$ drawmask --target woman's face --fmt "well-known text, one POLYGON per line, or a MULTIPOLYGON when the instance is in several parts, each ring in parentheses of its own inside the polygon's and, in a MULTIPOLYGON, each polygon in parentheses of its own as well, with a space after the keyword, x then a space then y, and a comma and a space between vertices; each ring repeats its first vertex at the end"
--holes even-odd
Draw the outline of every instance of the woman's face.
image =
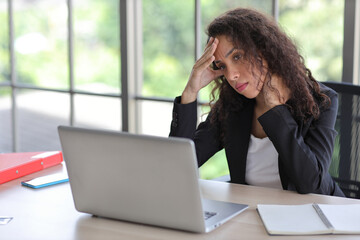
POLYGON ((226 36, 221 35, 216 37, 219 41, 218 45, 214 54, 215 58, 215 65, 224 72, 223 74, 233 89, 244 96, 250 99, 255 98, 259 95, 263 86, 265 75, 260 75, 260 70, 255 67, 252 70, 250 63, 243 58, 243 50, 235 48, 232 42, 228 40, 226 36))

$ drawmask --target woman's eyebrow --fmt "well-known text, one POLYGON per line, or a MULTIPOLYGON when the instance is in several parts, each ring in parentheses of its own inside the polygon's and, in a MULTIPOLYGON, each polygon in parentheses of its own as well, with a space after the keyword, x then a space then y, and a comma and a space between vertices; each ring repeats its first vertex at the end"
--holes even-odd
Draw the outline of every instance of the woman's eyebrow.
POLYGON ((236 48, 232 48, 225 56, 226 59, 235 49, 236 48))
MULTIPOLYGON (((226 58, 231 54, 233 53, 236 48, 235 47, 233 48, 229 51, 227 52, 229 53, 225 54, 225 58, 226 58)), ((219 60, 214 62, 216 63, 214 64, 216 64, 222 61, 219 60)))

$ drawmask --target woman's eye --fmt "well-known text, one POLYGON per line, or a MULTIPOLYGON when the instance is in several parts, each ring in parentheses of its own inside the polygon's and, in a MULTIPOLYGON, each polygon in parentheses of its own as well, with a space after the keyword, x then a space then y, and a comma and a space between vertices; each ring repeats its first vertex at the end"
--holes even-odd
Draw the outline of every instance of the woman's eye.
POLYGON ((234 60, 237 61, 241 59, 242 55, 240 54, 234 56, 234 60))

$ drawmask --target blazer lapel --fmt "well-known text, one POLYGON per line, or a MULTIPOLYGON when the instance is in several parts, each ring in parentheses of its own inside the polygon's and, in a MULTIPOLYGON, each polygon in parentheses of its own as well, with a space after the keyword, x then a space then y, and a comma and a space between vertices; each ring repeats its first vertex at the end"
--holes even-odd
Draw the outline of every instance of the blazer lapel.
POLYGON ((228 163, 230 171, 231 182, 245 184, 246 162, 249 143, 252 124, 252 120, 254 108, 254 101, 250 100, 242 110, 238 112, 230 114, 226 130, 225 145, 225 149, 228 163))

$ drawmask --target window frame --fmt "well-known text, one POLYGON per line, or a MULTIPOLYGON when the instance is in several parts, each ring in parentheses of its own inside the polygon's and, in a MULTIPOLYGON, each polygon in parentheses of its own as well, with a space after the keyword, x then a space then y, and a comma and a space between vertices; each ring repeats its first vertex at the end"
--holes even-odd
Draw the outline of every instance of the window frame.
MULTIPOLYGON (((121 131, 140 133, 141 131, 140 121, 141 117, 140 101, 166 102, 172 105, 173 99, 157 97, 145 97, 140 94, 140 91, 143 78, 142 73, 142 0, 119 0, 120 41, 121 75, 121 94, 105 94, 74 90, 74 79, 73 12, 73 0, 67 0, 68 14, 68 31, 67 35, 68 41, 68 49, 69 89, 64 90, 60 89, 53 89, 27 85, 17 82, 15 66, 16 62, 14 51, 14 33, 13 10, 13 0, 8 0, 8 30, 10 73, 10 78, 8 82, 0 83, 0 87, 11 87, 11 95, 12 141, 12 152, 18 152, 18 134, 17 91, 21 89, 35 90, 57 92, 69 94, 70 98, 70 114, 69 125, 74 126, 74 94, 109 97, 118 98, 121 103, 121 110, 122 118, 120 124, 122 127, 121 131)), ((355 84, 360 84, 359 67, 360 49, 359 31, 360 21, 360 3, 355 0, 344 0, 345 7, 344 18, 343 68, 342 77, 342 82, 351 82, 355 84)), ((194 60, 198 59, 201 55, 201 0, 194 0, 195 8, 195 19, 194 23, 195 27, 195 45, 194 60)), ((279 10, 279 0, 272 0, 272 13, 275 19, 278 20, 279 10)), ((203 104, 199 101, 199 105, 203 104)))

